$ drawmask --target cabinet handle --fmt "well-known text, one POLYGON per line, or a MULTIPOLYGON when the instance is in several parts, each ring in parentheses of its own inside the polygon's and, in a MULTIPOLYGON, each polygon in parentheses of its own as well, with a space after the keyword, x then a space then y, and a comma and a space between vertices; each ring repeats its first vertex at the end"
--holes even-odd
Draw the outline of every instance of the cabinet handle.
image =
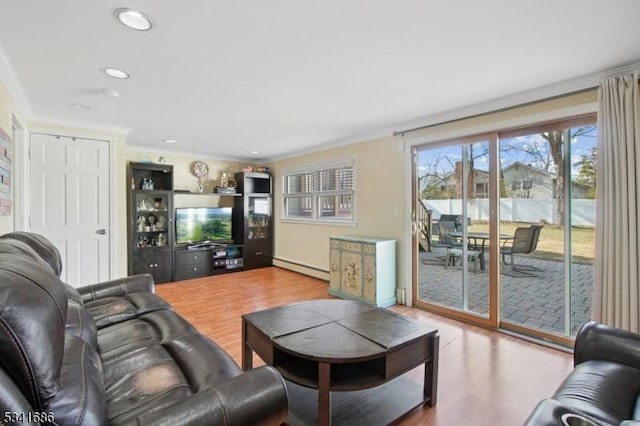
POLYGON ((338 265, 334 263, 334 264, 331 265, 331 270, 334 272, 338 271, 338 265))
POLYGON ((198 256, 194 256, 193 259, 196 260, 198 259, 198 256))
POLYGON ((193 270, 196 271, 197 271, 197 267, 194 267, 193 270))

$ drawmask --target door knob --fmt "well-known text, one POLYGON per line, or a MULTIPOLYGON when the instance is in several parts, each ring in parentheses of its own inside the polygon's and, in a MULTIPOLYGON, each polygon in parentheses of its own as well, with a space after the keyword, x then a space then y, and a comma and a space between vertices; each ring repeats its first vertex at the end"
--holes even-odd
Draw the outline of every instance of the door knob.
POLYGON ((97 234, 102 235, 106 235, 106 229, 98 229, 96 232, 97 234))

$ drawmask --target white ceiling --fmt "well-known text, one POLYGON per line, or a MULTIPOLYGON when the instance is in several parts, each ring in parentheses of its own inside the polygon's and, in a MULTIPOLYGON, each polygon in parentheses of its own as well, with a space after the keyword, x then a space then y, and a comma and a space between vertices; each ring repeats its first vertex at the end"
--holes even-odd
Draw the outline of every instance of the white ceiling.
POLYGON ((127 144, 157 150, 173 150, 231 159, 273 159, 382 132, 425 117, 571 79, 640 62, 640 0, 482 0, 437 1, 433 0, 191 0, 183 2, 164 0, 21 0, 0 2, 0 47, 24 99, 27 116, 131 128, 127 144), (151 32, 138 32, 122 26, 114 17, 114 9, 128 6, 151 16, 154 26, 151 32), (130 73, 132 78, 120 82, 101 73, 103 67, 118 67, 130 73), (100 96, 100 87, 120 91, 120 100, 100 96), (74 108, 73 103, 90 105, 91 111, 74 108), (174 146, 162 142, 165 137, 179 140, 174 146))

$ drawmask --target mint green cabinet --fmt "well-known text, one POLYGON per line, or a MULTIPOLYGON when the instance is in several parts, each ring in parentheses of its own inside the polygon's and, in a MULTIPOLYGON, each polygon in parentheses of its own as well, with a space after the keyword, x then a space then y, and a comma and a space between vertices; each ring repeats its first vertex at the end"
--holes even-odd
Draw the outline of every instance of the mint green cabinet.
POLYGON ((396 240, 350 236, 340 236, 338 237, 330 237, 330 284, 329 293, 334 296, 367 302, 382 307, 390 306, 396 303, 396 240))

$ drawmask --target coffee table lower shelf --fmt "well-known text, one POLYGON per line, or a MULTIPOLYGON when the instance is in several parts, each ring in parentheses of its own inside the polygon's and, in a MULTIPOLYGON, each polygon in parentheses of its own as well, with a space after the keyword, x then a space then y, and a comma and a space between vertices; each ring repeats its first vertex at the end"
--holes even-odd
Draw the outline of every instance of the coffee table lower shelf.
MULTIPOLYGON (((422 394, 423 390, 422 385, 405 376, 401 376, 382 385, 364 390, 344 392, 331 392, 331 425, 358 426, 387 425, 410 414, 412 410, 423 406, 422 394)), ((318 390, 301 386, 286 380, 289 397, 289 412, 285 424, 292 426, 313 426, 318 424, 318 390)))

